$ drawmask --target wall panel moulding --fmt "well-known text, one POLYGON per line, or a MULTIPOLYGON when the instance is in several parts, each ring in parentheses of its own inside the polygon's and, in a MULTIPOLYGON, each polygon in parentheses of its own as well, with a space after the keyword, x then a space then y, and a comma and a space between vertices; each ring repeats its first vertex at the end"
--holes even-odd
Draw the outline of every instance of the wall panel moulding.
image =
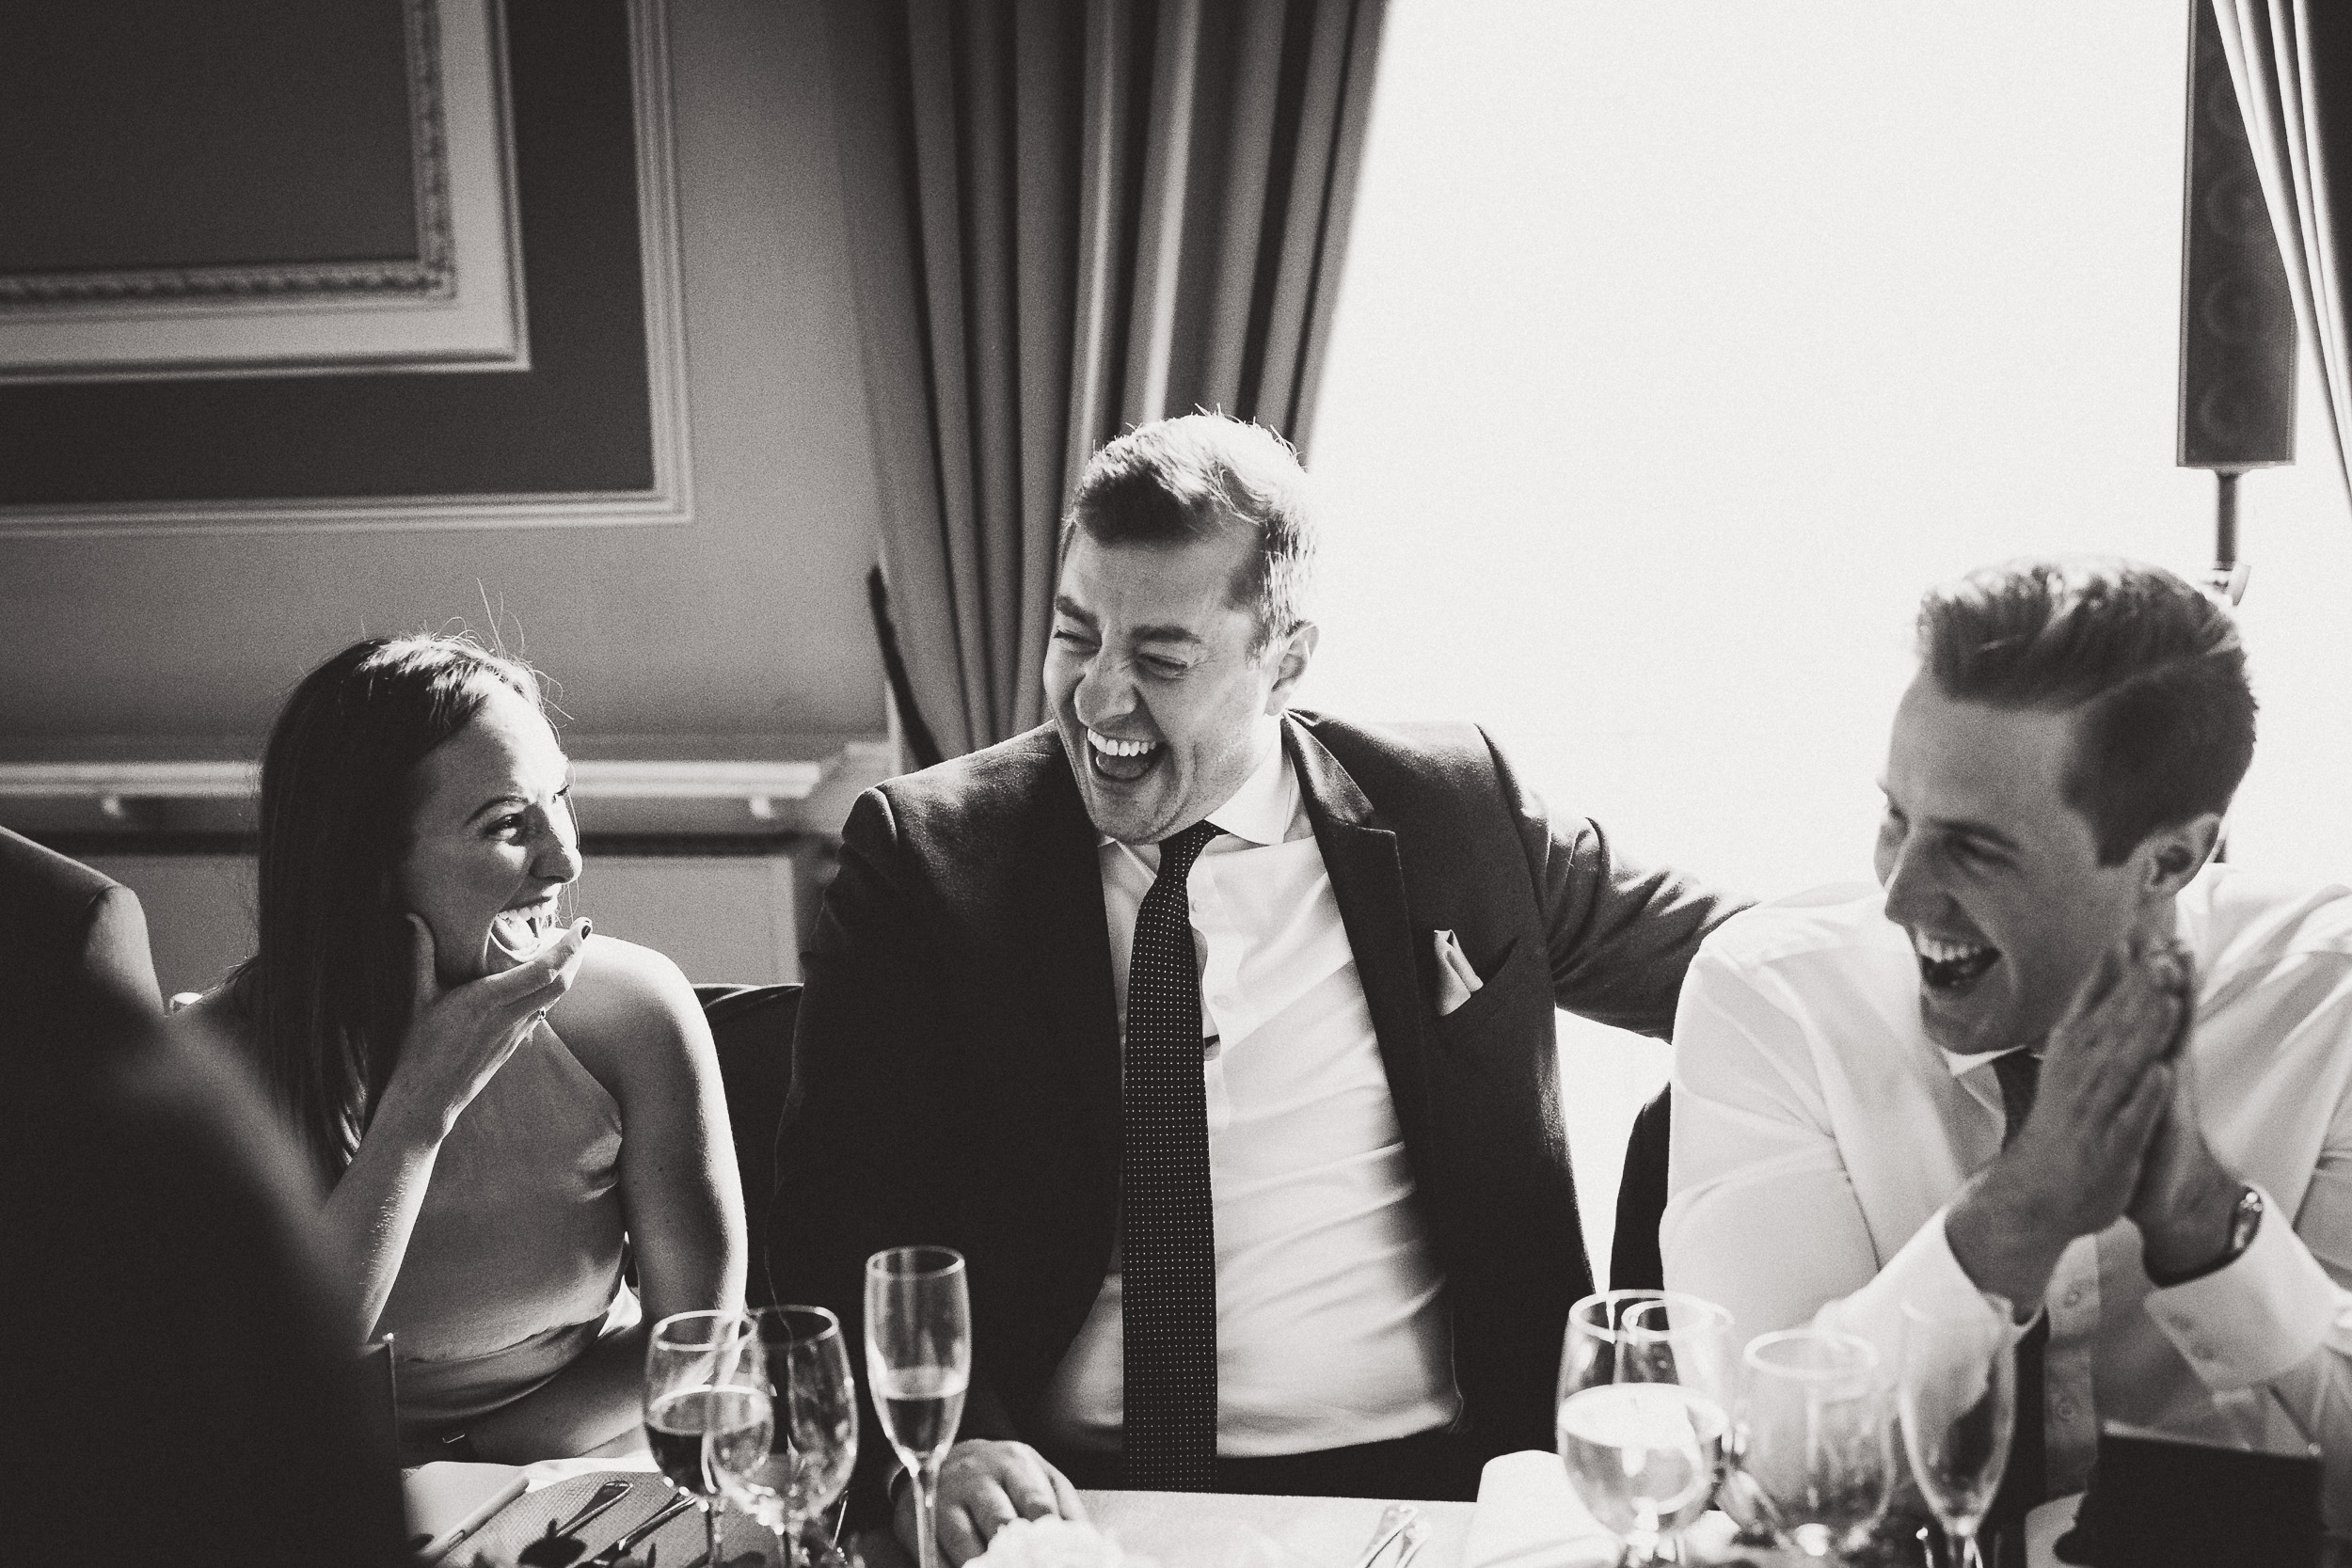
POLYGON ((19 71, 40 71, 51 86, 24 120, 35 144, 5 161, 0 186, 18 186, 0 256, 0 380, 18 382, 388 369, 528 369, 501 13, 491 0, 375 0, 293 8, 249 0, 215 0, 201 8, 104 0, 46 10, 16 47, 19 71), (88 91, 75 91, 73 61, 108 63, 88 91))
POLYGON ((295 8, 252 0, 189 8, 157 0, 88 0, 39 13, 0 59, 0 533, 39 534, 599 525, 688 521, 691 494, 669 70, 662 0, 360 0, 295 8))

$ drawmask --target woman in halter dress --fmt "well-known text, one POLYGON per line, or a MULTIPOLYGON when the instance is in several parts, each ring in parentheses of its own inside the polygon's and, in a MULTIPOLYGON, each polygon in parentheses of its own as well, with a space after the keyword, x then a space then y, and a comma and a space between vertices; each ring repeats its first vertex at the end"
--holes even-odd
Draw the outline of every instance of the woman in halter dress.
POLYGON ((355 643, 302 681, 273 729, 262 768, 258 950, 222 986, 177 1014, 176 1027, 254 1066, 289 1118, 323 1180, 323 1236, 348 1291, 354 1345, 392 1335, 403 1446, 410 1455, 527 1461, 585 1452, 633 1436, 639 1418, 644 1325, 676 1311, 740 1304, 746 1265, 742 1208, 714 1048, 690 985, 661 955, 558 922, 557 902, 580 871, 564 755, 544 716, 532 673, 462 639, 424 637, 355 643), (625 1257, 637 1265, 636 1295, 623 1286, 625 1257))

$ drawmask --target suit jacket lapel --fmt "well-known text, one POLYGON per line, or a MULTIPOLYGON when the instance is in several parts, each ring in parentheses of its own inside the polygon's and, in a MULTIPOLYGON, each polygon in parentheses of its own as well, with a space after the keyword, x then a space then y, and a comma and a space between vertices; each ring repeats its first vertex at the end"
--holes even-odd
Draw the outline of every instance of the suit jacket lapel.
POLYGON ((1426 1186, 1429 1101, 1422 999, 1415 942, 1396 833, 1379 825, 1377 814, 1356 782, 1295 714, 1285 714, 1283 732, 1348 937, 1416 1178, 1426 1186))
POLYGON ((1120 1134, 1120 1069, 1119 1032, 1106 917, 1104 909, 1097 834, 1064 760, 1051 769, 1039 802, 1035 839, 1020 857, 1026 892, 1012 918, 1027 928, 1026 947, 1034 955, 1036 978, 1079 1100, 1084 1126, 1114 1170, 1119 1167, 1120 1134))

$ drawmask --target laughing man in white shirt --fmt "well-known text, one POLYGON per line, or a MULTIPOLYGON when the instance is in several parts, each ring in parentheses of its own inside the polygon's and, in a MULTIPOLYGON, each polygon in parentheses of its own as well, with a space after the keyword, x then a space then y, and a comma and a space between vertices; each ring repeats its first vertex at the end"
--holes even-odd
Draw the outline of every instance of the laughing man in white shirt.
POLYGON ((2015 1507, 2082 1487, 2102 1420, 2116 1419, 2225 1446, 2325 1452, 2330 1528, 2352 1526, 2352 893, 2209 865, 2230 799, 2252 756, 2254 703, 2229 612, 2172 574, 2129 562, 2069 560, 1992 567, 1930 592, 1919 613, 1920 669, 1893 722, 1876 859, 1881 892, 1839 901, 1812 898, 1747 911, 1712 935, 1688 974, 1677 1027, 1669 1205, 1661 1230, 1667 1284, 1725 1303, 1746 1335, 1809 1322, 1869 1338, 1893 1366, 1905 1301, 1993 1314, 2006 1297, 2040 1354, 2042 1474, 2010 1476, 2015 1507))

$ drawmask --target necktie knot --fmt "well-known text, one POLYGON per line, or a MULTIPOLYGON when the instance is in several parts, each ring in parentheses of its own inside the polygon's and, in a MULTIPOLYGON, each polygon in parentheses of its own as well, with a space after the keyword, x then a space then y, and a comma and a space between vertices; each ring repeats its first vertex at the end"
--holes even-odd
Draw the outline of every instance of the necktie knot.
POLYGON ((1995 1057, 1992 1063, 2002 1090, 2005 1125, 2003 1140, 2004 1148, 2013 1139, 2031 1109, 2038 1087, 2041 1058, 2030 1051, 2016 1050, 1995 1057))
POLYGON ((1160 842, 1159 876, 1163 878, 1173 876, 1180 879, 1187 876, 1191 866, 1208 844, 1223 831, 1205 818, 1160 842))

